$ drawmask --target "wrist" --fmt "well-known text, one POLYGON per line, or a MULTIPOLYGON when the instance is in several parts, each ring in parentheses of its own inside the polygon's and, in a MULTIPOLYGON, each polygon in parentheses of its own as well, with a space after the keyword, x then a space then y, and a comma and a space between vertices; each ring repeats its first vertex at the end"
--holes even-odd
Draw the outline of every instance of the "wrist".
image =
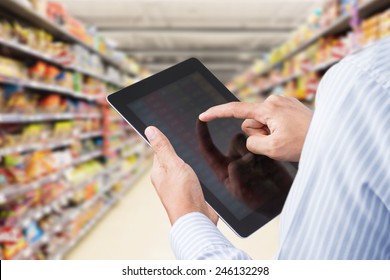
POLYGON ((173 209, 167 209, 167 211, 171 225, 173 225, 177 220, 186 215, 190 213, 196 213, 194 212, 200 213, 204 215, 210 219, 208 209, 206 205, 205 206, 205 207, 193 205, 178 205, 180 206, 173 209))

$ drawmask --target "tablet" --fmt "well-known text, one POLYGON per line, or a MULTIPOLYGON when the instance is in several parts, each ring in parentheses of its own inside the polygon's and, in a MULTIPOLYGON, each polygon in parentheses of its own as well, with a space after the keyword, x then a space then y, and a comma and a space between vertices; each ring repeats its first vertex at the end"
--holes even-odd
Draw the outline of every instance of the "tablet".
POLYGON ((133 127, 144 140, 148 142, 144 132, 147 126, 153 125, 160 129, 169 139, 179 156, 193 168, 199 179, 207 203, 214 209, 221 219, 237 234, 242 237, 247 237, 279 214, 283 206, 292 183, 295 171, 289 163, 275 161, 263 156, 251 154, 246 148, 246 138, 241 129, 242 120, 232 119, 219 119, 206 123, 199 121, 198 115, 213 106, 238 100, 199 60, 192 58, 123 89, 108 96, 107 100, 122 117, 133 127))

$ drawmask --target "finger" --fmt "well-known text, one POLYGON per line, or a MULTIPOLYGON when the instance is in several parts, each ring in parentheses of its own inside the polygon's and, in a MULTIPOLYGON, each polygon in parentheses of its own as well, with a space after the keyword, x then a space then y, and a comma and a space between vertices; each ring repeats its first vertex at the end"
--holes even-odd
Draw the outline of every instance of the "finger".
POLYGON ((252 136, 261 135, 259 136, 263 135, 264 136, 269 135, 269 134, 268 130, 264 129, 252 129, 248 128, 244 130, 245 134, 248 136, 252 136))
POLYGON ((272 158, 274 155, 274 135, 254 135, 249 137, 248 136, 246 145, 249 151, 253 153, 261 155, 265 155, 272 158))
POLYGON ((227 177, 227 159, 219 150, 214 144, 211 138, 210 132, 209 132, 207 124, 198 120, 196 126, 196 131, 197 141, 199 145, 199 150, 215 173, 222 181, 227 177))
POLYGON ((199 120, 206 122, 211 121, 217 118, 227 118, 232 117, 242 119, 255 119, 258 112, 262 108, 261 104, 250 103, 238 102, 230 102, 230 103, 219 105, 211 108, 206 111, 199 116, 199 120))
POLYGON ((268 127, 260 122, 253 119, 248 119, 244 121, 241 127, 244 132, 249 136, 261 134, 259 135, 268 135, 269 133, 268 127))
POLYGON ((259 129, 264 127, 266 125, 254 119, 246 119, 242 124, 242 129, 246 128, 259 129))
POLYGON ((151 126, 150 126, 145 129, 145 134, 149 141, 151 146, 153 149, 156 157, 159 163, 163 165, 167 165, 171 163, 178 157, 174 149, 169 141, 163 133, 155 127, 151 126))

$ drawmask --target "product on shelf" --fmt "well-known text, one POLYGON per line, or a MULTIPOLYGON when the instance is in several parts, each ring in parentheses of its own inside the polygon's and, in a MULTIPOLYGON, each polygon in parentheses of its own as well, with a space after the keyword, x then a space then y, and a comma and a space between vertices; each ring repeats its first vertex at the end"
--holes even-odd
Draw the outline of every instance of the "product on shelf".
POLYGON ((5 105, 0 108, 0 113, 5 113, 38 114, 61 113, 80 113, 84 114, 91 113, 99 113, 99 109, 94 104, 57 94, 40 94, 22 89, 19 87, 11 85, 9 86, 0 86, 0 104, 5 105))
MULTIPOLYGON (((26 46, 32 50, 40 52, 46 57, 53 60, 67 68, 74 68, 75 65, 77 70, 82 69, 83 72, 91 73, 95 76, 103 77, 107 80, 122 84, 125 78, 116 68, 110 66, 106 68, 100 56, 91 52, 81 45, 72 45, 58 41, 54 41, 53 36, 43 30, 26 26, 16 22, 10 23, 0 18, 0 38, 10 41, 19 45, 26 46)), ((54 79, 59 84, 68 88, 72 88, 70 80, 72 72, 57 68, 42 61, 37 61, 29 70, 30 75, 35 80, 54 84, 54 79)), ((4 69, 0 73, 3 72, 13 77, 24 78, 23 73, 16 74, 15 72, 20 72, 18 62, 7 60, 1 60, 4 69)), ((118 58, 118 61, 128 61, 124 53, 114 52, 118 58)), ((135 62, 131 62, 128 67, 138 72, 135 62)), ((101 42, 100 37, 97 37, 96 42, 101 42)), ((105 46, 100 49, 105 49, 105 46)))
POLYGON ((65 183, 59 182, 50 183, 40 189, 34 190, 27 195, 33 199, 28 199, 30 202, 24 204, 20 201, 16 202, 11 202, 5 205, 0 205, 0 210, 2 214, 0 218, 0 233, 4 233, 4 237, 9 236, 13 239, 0 239, 0 247, 5 259, 21 258, 38 259, 42 259, 49 258, 59 251, 91 220, 94 219, 97 213, 104 204, 102 199, 99 194, 102 186, 100 181, 98 180, 84 185, 83 187, 72 190, 67 187, 65 183), (69 194, 66 199, 60 199, 60 197, 67 188, 69 194), (34 244, 34 251, 28 250, 34 244), (22 223, 18 222, 22 219, 27 219, 22 223))
POLYGON ((20 79, 25 79, 27 76, 27 70, 22 63, 16 60, 9 58, 1 56, 0 57, 0 76, 10 77, 20 79))
POLYGON ((7 260, 11 259, 17 255, 20 252, 27 247, 27 243, 24 238, 20 229, 13 227, 7 226, 5 227, 0 227, 0 234, 3 238, 0 243, 1 253, 2 251, 2 257, 7 260), (5 239, 5 237, 9 237, 9 240, 5 239))
POLYGON ((362 43, 363 45, 367 45, 372 43, 380 39, 390 35, 390 9, 388 9, 388 10, 382 13, 376 15, 363 21, 362 24, 362 43))
POLYGON ((143 146, 137 145, 134 131, 115 114, 115 118, 98 118, 108 105, 97 99, 116 90, 120 85, 132 83, 151 74, 122 52, 114 51, 96 31, 70 16, 61 3, 43 0, 23 0, 22 12, 28 6, 55 25, 59 25, 65 33, 61 40, 49 32, 12 18, 12 13, 0 15, 0 236, 3 231, 13 232, 14 238, 10 242, 0 239, 0 259, 48 259, 61 257, 117 198, 114 194, 114 183, 135 174, 143 146), (114 152, 110 157, 102 153, 103 139, 114 152))
POLYGON ((66 174, 67 181, 74 185, 78 183, 82 182, 87 178, 91 178, 96 175, 100 173, 104 168, 102 164, 100 162, 96 161, 89 161, 89 162, 79 165, 70 169, 66 174))
MULTIPOLYGON (((291 57, 278 64, 285 56, 295 50, 321 30, 333 23, 339 17, 352 14, 354 1, 344 0, 329 0, 321 10, 317 10, 309 17, 308 22, 297 30, 285 44, 273 50, 261 60, 257 60, 251 68, 228 84, 229 89, 236 92, 241 98, 250 98, 255 101, 259 93, 264 95, 275 94, 293 96, 305 101, 312 101, 322 74, 329 68, 349 54, 374 42, 386 36, 390 36, 390 9, 379 13, 363 20, 360 28, 350 28, 354 30, 339 35, 328 36, 320 38, 291 57)), ((360 5, 368 1, 359 1, 354 3, 360 5)))

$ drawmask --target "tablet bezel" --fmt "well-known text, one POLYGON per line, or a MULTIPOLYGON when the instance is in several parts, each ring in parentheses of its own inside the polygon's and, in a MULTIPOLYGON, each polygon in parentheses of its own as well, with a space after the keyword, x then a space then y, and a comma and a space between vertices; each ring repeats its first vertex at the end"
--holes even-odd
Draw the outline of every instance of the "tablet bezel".
MULTIPOLYGON (((132 111, 127 105, 132 102, 176 81, 195 72, 199 72, 221 95, 227 102, 239 101, 239 99, 232 94, 197 58, 191 58, 165 70, 129 86, 107 96, 107 100, 111 105, 137 132, 149 145, 149 143, 144 133, 146 126, 132 111)), ((254 211, 242 220, 236 219, 232 212, 221 203, 205 186, 203 182, 201 182, 203 193, 208 204, 216 211, 219 216, 235 233, 241 237, 247 237, 269 222, 269 219, 258 212, 254 211)))

